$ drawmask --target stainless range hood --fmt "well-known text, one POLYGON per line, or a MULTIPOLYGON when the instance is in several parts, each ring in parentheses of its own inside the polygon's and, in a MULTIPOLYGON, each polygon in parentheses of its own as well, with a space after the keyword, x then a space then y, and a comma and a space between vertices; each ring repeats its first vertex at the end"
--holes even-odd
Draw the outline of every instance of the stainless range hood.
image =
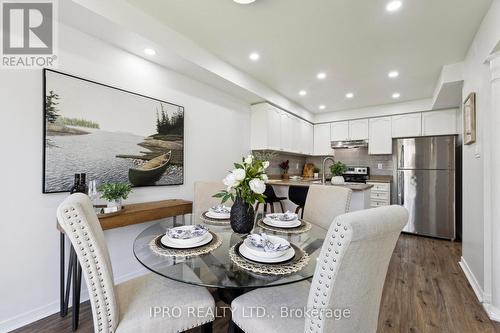
POLYGON ((368 140, 348 140, 344 141, 332 141, 331 144, 331 148, 334 149, 340 149, 361 148, 367 148, 368 146, 368 140))

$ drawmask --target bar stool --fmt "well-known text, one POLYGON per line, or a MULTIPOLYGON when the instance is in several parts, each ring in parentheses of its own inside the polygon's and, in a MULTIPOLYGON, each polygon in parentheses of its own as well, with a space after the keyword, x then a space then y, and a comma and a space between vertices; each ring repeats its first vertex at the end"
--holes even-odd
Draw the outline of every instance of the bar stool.
POLYGON ((295 211, 297 215, 301 209, 302 210, 301 214, 301 218, 303 218, 304 212, 304 208, 309 188, 308 187, 296 186, 291 186, 289 187, 288 198, 289 200, 298 206, 295 211))
MULTIPOLYGON (((274 203, 279 202, 281 209, 281 210, 284 214, 284 207, 282 201, 288 199, 285 197, 278 197, 275 193, 273 187, 270 185, 266 184, 266 189, 264 193, 265 197, 264 210, 264 214, 267 213, 267 206, 270 205, 271 213, 274 213, 274 203)), ((260 204, 261 203, 257 203, 255 210, 258 211, 260 204)))

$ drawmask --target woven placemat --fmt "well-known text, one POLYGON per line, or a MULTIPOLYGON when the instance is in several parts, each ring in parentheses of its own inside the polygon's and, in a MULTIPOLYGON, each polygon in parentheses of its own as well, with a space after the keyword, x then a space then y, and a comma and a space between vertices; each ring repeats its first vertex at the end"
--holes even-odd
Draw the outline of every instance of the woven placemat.
POLYGON ((309 231, 312 227, 310 223, 303 220, 301 220, 301 225, 297 227, 293 228, 282 228, 270 226, 264 223, 262 219, 257 222, 257 226, 264 229, 279 233, 290 234, 299 234, 304 233, 309 231))
POLYGON ((295 245, 291 244, 296 252, 295 257, 285 263, 275 264, 258 263, 246 259, 238 253, 237 248, 243 243, 241 242, 230 248, 229 253, 231 259, 238 267, 251 272, 266 275, 286 275, 295 273, 303 269, 308 263, 310 258, 307 253, 295 245))
POLYGON ((200 217, 200 219, 204 221, 205 223, 215 225, 229 225, 230 223, 230 219, 217 219, 211 218, 206 215, 207 212, 204 212, 200 217))
POLYGON ((194 248, 180 249, 167 247, 161 243, 161 239, 165 234, 158 235, 151 240, 149 245, 151 249, 155 254, 165 256, 174 257, 185 257, 196 256, 206 254, 211 252, 216 249, 222 244, 222 240, 216 233, 210 232, 213 236, 212 240, 208 244, 204 245, 194 248))

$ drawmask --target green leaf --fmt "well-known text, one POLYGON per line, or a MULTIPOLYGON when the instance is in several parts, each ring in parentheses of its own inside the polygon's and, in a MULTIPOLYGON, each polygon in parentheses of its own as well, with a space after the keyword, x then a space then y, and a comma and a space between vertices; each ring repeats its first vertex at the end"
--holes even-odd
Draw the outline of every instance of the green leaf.
POLYGON ((238 163, 234 163, 235 168, 238 169, 244 169, 244 166, 238 163))

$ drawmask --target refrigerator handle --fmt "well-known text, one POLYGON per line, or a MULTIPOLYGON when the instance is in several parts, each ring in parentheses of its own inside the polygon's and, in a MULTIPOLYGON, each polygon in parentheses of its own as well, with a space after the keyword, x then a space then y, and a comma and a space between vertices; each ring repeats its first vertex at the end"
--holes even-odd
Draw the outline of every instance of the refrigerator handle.
POLYGON ((401 145, 400 158, 399 164, 399 168, 403 168, 404 166, 404 145, 405 144, 401 145))
POLYGON ((404 174, 401 172, 399 172, 398 175, 398 204, 404 206, 404 174))

